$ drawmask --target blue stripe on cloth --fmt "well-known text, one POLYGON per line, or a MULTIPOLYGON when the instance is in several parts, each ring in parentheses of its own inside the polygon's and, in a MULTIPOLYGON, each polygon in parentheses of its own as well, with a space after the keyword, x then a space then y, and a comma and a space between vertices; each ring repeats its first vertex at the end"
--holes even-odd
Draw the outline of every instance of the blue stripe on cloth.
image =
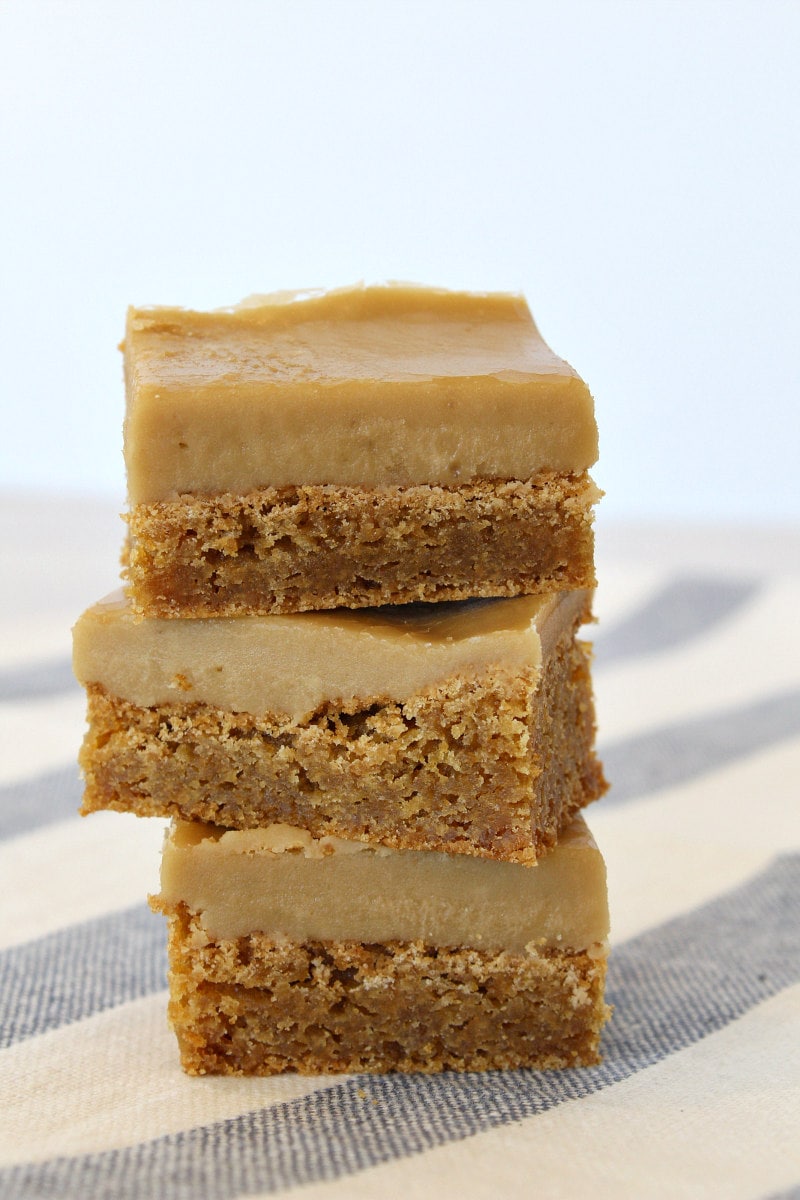
POLYGON ((781 858, 753 880, 693 912, 637 937, 614 951, 610 965, 608 997, 617 1010, 604 1040, 605 1062, 597 1068, 559 1072, 516 1071, 458 1075, 361 1076, 285 1104, 115 1151, 13 1167, 0 1171, 0 1194, 4 1199, 55 1196, 68 1200, 103 1196, 123 1200, 225 1200, 248 1193, 270 1192, 345 1175, 514 1122, 611 1086, 722 1029, 761 1002, 800 980, 800 856, 781 858))
POLYGON ((130 909, 98 918, 0 952, 0 1047, 31 1037, 166 987, 166 955, 162 922, 143 904, 130 909))
POLYGON ((10 668, 0 671, 0 702, 21 701, 59 694, 71 691, 79 692, 80 688, 73 673, 71 661, 67 656, 36 664, 10 668))
POLYGON ((699 637, 735 614, 755 597, 762 588, 756 581, 734 581, 700 577, 686 577, 670 582, 640 607, 616 624, 601 625, 595 638, 597 662, 600 666, 617 661, 664 651, 699 637))
POLYGON ((77 765, 72 764, 14 783, 0 786, 0 839, 18 836, 48 824, 76 816, 82 798, 83 788, 77 765))
POLYGON ((661 727, 600 747, 606 775, 612 784, 603 806, 616 804, 654 794, 665 788, 682 784, 800 734, 800 690, 792 690, 751 702, 743 706, 661 727))

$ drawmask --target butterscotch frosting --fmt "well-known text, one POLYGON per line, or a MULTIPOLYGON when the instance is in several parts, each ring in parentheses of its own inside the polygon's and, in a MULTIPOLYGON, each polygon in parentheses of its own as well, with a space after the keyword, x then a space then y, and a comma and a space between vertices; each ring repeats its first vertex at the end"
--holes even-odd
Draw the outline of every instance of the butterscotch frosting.
POLYGON ((265 616, 174 620, 137 617, 121 590, 94 605, 79 619, 73 631, 73 663, 76 676, 82 685, 98 684, 114 695, 143 707, 184 702, 201 702, 227 710, 257 714, 272 712, 300 719, 326 701, 343 705, 405 699, 416 692, 458 674, 475 673, 487 669, 530 670, 535 678, 559 636, 590 612, 590 592, 576 591, 539 596, 265 616))
POLYGON ((521 953, 527 947, 584 950, 604 944, 609 926, 604 861, 582 818, 576 819, 554 849, 534 866, 428 851, 397 850, 332 837, 314 838, 306 831, 283 824, 245 831, 225 831, 195 822, 176 822, 167 835, 162 860, 160 900, 169 907, 184 902, 198 917, 208 939, 240 938, 259 931, 272 937, 305 940, 353 940, 371 943, 422 940, 427 944, 521 953))
POLYGON ((125 450, 131 504, 173 499, 183 493, 249 492, 262 487, 313 484, 372 487, 467 483, 478 478, 529 479, 541 471, 582 472, 597 460, 597 434, 591 394, 576 372, 546 346, 521 295, 475 294, 401 285, 387 285, 258 297, 231 309, 205 313, 166 307, 129 310, 124 346, 127 396, 125 450))

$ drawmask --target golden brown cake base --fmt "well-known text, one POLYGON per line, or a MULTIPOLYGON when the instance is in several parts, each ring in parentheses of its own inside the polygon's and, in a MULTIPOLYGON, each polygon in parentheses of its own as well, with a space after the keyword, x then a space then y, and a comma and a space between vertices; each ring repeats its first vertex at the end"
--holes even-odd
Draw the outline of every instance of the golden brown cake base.
POLYGON ((607 788, 593 749, 595 730, 588 648, 566 631, 535 687, 533 673, 488 672, 474 678, 456 677, 400 702, 378 703, 363 711, 341 712, 325 706, 306 721, 228 712, 199 703, 142 708, 112 696, 96 685, 88 687, 88 730, 80 756, 86 784, 82 813, 105 809, 204 821, 230 828, 252 828, 275 822, 304 827, 316 837, 328 834, 413 849, 433 849, 529 863, 554 842, 575 813, 607 788))
POLYGON ((132 603, 144 615, 166 617, 273 613, 537 593, 594 586, 592 507, 600 494, 588 475, 544 473, 529 481, 484 480, 453 487, 419 485, 406 487, 358 488, 329 485, 265 488, 246 495, 183 495, 175 500, 133 506, 130 513, 126 571, 132 603))
POLYGON ((600 1061, 598 1036, 609 1012, 603 998, 606 955, 548 950, 523 954, 428 947, 419 942, 364 945, 356 942, 277 942, 260 933, 229 941, 209 941, 196 918, 181 904, 170 916, 170 1019, 178 1039, 183 1069, 190 1074, 251 1074, 477 1070, 529 1067, 541 1069, 591 1065, 600 1061))

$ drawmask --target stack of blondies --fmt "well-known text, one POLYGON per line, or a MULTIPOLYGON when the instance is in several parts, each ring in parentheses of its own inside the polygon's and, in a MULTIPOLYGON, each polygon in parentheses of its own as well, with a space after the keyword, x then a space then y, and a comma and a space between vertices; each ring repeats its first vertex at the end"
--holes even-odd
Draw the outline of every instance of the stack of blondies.
POLYGON ((256 298, 233 309, 208 313, 162 308, 130 311, 124 346, 127 399, 125 449, 129 494, 126 587, 83 614, 74 631, 76 675, 87 690, 89 727, 80 757, 86 784, 83 812, 109 809, 174 819, 165 841, 160 894, 151 903, 169 918, 170 1016, 189 1073, 251 1073, 468 1069, 571 1066, 598 1062, 608 926, 604 865, 580 812, 606 789, 597 757, 589 653, 577 632, 591 617, 597 433, 590 393, 576 373, 545 346, 520 296, 469 294, 395 285, 256 298))

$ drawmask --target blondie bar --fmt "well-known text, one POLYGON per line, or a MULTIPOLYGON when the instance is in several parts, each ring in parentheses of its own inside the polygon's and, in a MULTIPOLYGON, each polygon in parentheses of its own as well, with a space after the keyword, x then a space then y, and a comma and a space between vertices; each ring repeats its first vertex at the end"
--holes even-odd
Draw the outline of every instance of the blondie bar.
POLYGON ((599 1034, 608 1012, 603 998, 608 917, 604 862, 581 818, 576 819, 554 850, 533 867, 425 851, 400 851, 330 838, 314 839, 305 831, 282 825, 256 830, 226 832, 196 823, 176 823, 165 843, 160 894, 151 903, 169 917, 170 1015, 186 1072, 239 1074, 468 1070, 519 1067, 552 1068, 598 1063, 599 1034))
POLYGON ((105 809, 205 821, 234 829, 280 822, 303 826, 313 833, 528 862, 548 848, 576 812, 606 789, 594 748, 595 729, 588 649, 575 635, 590 613, 590 593, 577 591, 546 596, 257 617, 189 619, 138 618, 121 593, 91 608, 74 630, 74 667, 87 690, 89 726, 80 757, 85 779, 84 812, 105 809))
POLYGON ((126 571, 132 602, 140 613, 164 617, 274 613, 536 593, 594 585, 592 507, 599 494, 588 473, 598 454, 592 396, 575 371, 546 347, 521 296, 473 294, 394 285, 258 298, 230 310, 202 313, 173 308, 131 309, 124 344, 126 391, 125 451, 129 499, 126 571))

